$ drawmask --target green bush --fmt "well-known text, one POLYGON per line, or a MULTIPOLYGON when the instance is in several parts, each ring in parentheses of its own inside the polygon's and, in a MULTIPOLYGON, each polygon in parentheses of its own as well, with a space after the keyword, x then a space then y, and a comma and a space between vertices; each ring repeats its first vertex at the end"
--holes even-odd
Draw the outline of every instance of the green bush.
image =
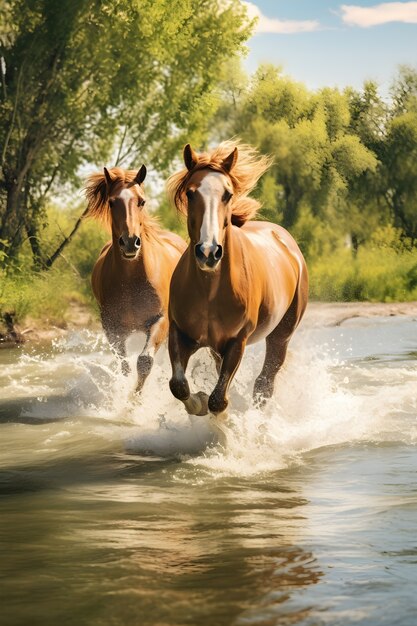
POLYGON ((1 283, 0 292, 0 312, 14 312, 16 322, 22 323, 28 318, 59 326, 65 326, 66 322, 65 315, 71 302, 89 306, 93 310, 93 301, 89 293, 88 280, 82 278, 61 260, 50 271, 37 273, 33 272, 15 272, 0 276, 1 283))
POLYGON ((309 266, 310 278, 310 294, 313 299, 328 301, 381 301, 385 302, 396 301, 411 301, 417 299, 417 248, 410 247, 408 242, 401 242, 399 238, 389 241, 379 232, 369 244, 360 247, 355 255, 352 250, 346 248, 337 250, 328 256, 323 256, 310 262, 309 266))
MULTIPOLYGON (((75 303, 89 308, 93 312, 97 310, 90 284, 91 271, 105 242, 109 239, 109 235, 98 223, 85 219, 73 239, 65 249, 63 255, 57 259, 51 269, 44 271, 34 271, 31 252, 28 242, 23 246, 17 263, 0 273, 0 316, 6 312, 15 312, 15 321, 22 324, 28 318, 47 324, 65 326, 67 313, 70 303, 75 303)), ((77 216, 81 214, 83 207, 68 210, 48 207, 48 226, 42 232, 42 246, 45 255, 51 254, 72 228, 77 216)))

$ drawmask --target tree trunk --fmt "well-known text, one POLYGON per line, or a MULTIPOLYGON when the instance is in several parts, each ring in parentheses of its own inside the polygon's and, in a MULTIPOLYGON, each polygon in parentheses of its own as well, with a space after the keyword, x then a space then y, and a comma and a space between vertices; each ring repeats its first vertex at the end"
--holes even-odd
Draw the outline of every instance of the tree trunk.
POLYGON ((26 223, 26 231, 31 248, 33 257, 33 264, 35 270, 39 270, 44 269, 45 263, 38 234, 38 230, 35 222, 32 220, 26 223))
POLYGON ((298 206, 301 199, 300 194, 296 194, 294 190, 288 185, 284 185, 284 197, 283 220, 283 226, 286 228, 291 228, 295 223, 297 219, 298 215, 298 206))
POLYGON ((7 264, 9 259, 16 255, 18 232, 21 227, 20 219, 21 185, 16 182, 7 187, 6 207, 1 220, 0 233, 0 250, 7 254, 5 264, 7 264))

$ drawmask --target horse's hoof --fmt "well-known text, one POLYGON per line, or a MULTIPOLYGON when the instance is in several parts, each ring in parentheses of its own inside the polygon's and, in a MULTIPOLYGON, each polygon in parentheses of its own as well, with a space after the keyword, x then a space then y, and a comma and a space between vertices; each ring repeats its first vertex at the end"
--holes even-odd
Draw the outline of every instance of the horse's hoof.
POLYGON ((151 356, 147 355, 139 355, 137 362, 137 369, 138 375, 144 379, 146 379, 152 369, 153 361, 154 360, 151 356))
POLYGON ((256 379, 253 391, 253 401, 256 408, 263 408, 269 399, 272 397, 274 389, 274 383, 265 378, 256 379))
POLYGON ((209 411, 208 408, 208 395, 204 392, 201 391, 194 394, 191 394, 189 398, 184 402, 187 412, 192 415, 201 416, 207 415, 209 411))
POLYGON ((228 400, 225 398, 218 399, 217 397, 210 396, 208 403, 208 408, 210 412, 217 416, 221 416, 225 413, 228 406, 228 400))

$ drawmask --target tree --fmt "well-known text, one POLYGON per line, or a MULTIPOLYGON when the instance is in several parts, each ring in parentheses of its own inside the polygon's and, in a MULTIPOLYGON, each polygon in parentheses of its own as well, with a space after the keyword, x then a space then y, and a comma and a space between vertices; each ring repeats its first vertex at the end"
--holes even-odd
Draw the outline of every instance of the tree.
POLYGON ((275 210, 275 219, 279 219, 289 229, 297 222, 302 206, 308 206, 314 216, 340 223, 347 221, 347 198, 351 182, 364 172, 375 168, 376 160, 372 152, 365 147, 358 136, 351 131, 348 96, 335 89, 325 88, 316 93, 308 91, 305 86, 283 76, 278 67, 263 66, 258 69, 249 88, 244 94, 232 118, 232 131, 274 157, 274 165, 270 173, 265 176, 261 189, 275 210))
POLYGON ((250 25, 243 5, 237 0, 225 3, 219 0, 70 0, 3 0, 0 16, 0 149, 0 248, 10 261, 18 255, 24 236, 29 237, 35 261, 41 266, 45 261, 38 233, 46 218, 44 212, 45 200, 53 189, 81 185, 78 175, 81 165, 88 163, 101 163, 115 153, 118 164, 128 166, 147 160, 160 168, 166 166, 184 139, 184 133, 198 140, 204 131, 215 100, 212 94, 225 59, 238 53, 250 33, 250 25))
MULTIPOLYGON (((350 91, 350 103, 352 130, 359 136, 362 143, 376 155, 378 167, 372 172, 367 172, 356 181, 352 194, 358 207, 367 216, 368 224, 370 215, 377 215, 387 223, 392 223, 397 227, 401 228, 405 236, 413 240, 417 239, 417 178, 416 174, 417 152, 417 71, 407 67, 402 67, 391 88, 391 105, 385 104, 380 97, 376 85, 372 83, 366 83, 362 93, 350 91)), ((376 219, 371 221, 376 228, 376 219)))

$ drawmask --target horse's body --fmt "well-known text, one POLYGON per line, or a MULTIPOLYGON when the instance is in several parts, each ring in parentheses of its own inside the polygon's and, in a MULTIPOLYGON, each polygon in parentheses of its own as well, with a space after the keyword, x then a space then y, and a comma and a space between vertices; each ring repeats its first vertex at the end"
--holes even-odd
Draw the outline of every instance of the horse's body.
MULTIPOLYGON (((188 228, 191 240, 173 275, 171 283, 169 314, 170 322, 169 345, 173 374, 170 384, 173 394, 183 402, 190 413, 204 414, 209 410, 218 414, 227 408, 227 390, 240 362, 246 345, 266 338, 266 354, 263 368, 255 383, 254 394, 257 399, 264 400, 272 395, 275 377, 285 358, 288 342, 303 315, 307 302, 308 277, 304 259, 297 245, 289 233, 281 227, 271 223, 245 220, 257 210, 245 197, 239 213, 239 174, 236 151, 227 158, 226 144, 217 161, 211 162, 205 154, 201 164, 198 156, 188 148, 185 159, 188 171, 174 177, 170 185, 178 205, 184 210, 186 201, 181 206, 181 198, 187 197, 188 228), (217 363, 219 374, 218 382, 209 399, 204 393, 190 394, 185 372, 189 357, 200 347, 210 347, 217 363), (237 195, 234 214, 232 201, 233 191, 237 195), (233 168, 236 164, 237 172, 233 178, 233 168)), ((252 187, 267 166, 265 159, 252 176, 252 187)), ((253 153, 243 147, 243 157, 249 153, 255 167, 253 153)))
POLYGON ((87 195, 90 201, 90 214, 109 222, 112 232, 112 240, 105 245, 93 269, 92 286, 94 294, 99 304, 103 328, 109 341, 114 347, 121 358, 123 371, 128 372, 126 359, 126 339, 134 332, 143 332, 146 336, 146 344, 137 361, 138 382, 136 390, 140 391, 152 366, 154 354, 165 339, 168 331, 168 310, 169 284, 174 269, 187 244, 178 236, 161 229, 154 219, 148 216, 143 206, 145 200, 140 178, 134 177, 135 172, 128 172, 114 168, 103 175, 97 174, 90 177, 87 187, 87 195))

